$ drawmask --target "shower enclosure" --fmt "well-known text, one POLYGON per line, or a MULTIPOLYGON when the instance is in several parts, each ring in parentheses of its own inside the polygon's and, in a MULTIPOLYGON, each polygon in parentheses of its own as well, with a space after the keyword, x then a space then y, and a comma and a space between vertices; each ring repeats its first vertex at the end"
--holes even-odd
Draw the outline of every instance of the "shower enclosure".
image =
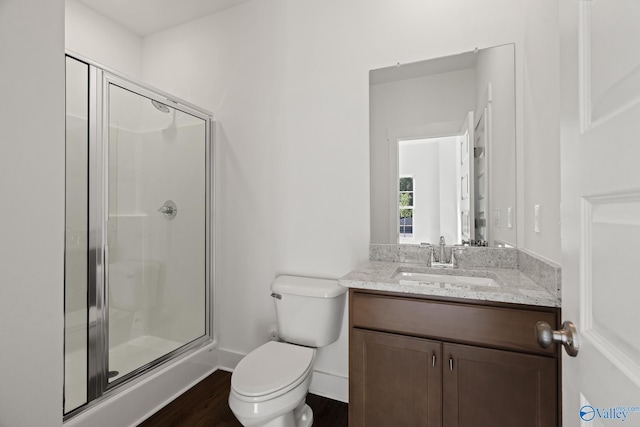
POLYGON ((177 357, 212 341, 210 260, 211 254, 211 171, 211 116, 205 111, 82 60, 67 56, 66 167, 65 339, 64 413, 67 418, 128 385, 131 381, 177 357))

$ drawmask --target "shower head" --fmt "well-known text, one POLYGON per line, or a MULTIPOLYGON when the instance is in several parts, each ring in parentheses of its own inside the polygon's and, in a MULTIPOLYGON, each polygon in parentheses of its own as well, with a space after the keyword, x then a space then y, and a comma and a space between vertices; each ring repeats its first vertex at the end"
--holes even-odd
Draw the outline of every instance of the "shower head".
POLYGON ((158 101, 151 99, 151 102, 154 107, 161 112, 166 113, 170 113, 170 108, 166 105, 158 101))

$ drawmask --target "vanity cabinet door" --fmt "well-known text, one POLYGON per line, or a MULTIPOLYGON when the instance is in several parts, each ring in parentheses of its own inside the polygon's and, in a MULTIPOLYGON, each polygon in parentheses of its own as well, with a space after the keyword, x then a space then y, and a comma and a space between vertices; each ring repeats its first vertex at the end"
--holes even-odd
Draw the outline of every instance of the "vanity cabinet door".
POLYGON ((426 426, 432 427, 441 426, 442 396, 442 342, 353 328, 351 332, 350 347, 350 413, 349 425, 353 427, 426 426))
POLYGON ((489 426, 514 427, 547 427, 556 426, 558 422, 557 393, 557 359, 550 357, 531 355, 470 346, 444 343, 443 348, 443 427, 466 427, 489 426))

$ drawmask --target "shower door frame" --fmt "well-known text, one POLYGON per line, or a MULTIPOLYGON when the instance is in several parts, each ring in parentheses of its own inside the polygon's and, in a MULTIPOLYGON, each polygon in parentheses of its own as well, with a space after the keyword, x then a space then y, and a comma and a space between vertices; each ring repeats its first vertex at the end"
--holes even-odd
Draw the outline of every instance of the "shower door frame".
POLYGON ((213 120, 210 112, 143 83, 123 76, 116 72, 72 52, 67 52, 66 56, 85 63, 89 66, 89 160, 88 216, 89 221, 88 238, 88 299, 87 398, 86 403, 64 414, 65 421, 112 396, 133 386, 149 374, 165 366, 167 362, 213 343, 215 339, 213 308, 214 289, 213 272, 213 220, 214 200, 212 192, 214 188, 212 169, 213 165, 213 120), (111 84, 130 91, 136 94, 165 104, 172 108, 204 120, 205 126, 205 233, 205 302, 205 334, 109 383, 108 379, 109 339, 108 274, 108 222, 109 169, 108 162, 109 136, 109 88, 111 84))

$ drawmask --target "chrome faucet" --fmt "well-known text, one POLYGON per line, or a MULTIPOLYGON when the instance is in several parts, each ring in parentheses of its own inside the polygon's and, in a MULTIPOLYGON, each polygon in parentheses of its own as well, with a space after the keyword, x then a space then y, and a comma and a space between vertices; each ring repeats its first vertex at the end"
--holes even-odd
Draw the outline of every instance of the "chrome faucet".
POLYGON ((438 262, 441 263, 445 263, 446 261, 446 245, 445 238, 444 236, 440 236, 439 245, 439 257, 438 262))
POLYGON ((428 249, 429 266, 436 268, 457 268, 458 266, 456 252, 460 253, 462 251, 463 247, 459 245, 452 246, 450 247, 449 256, 447 256, 447 251, 445 237, 441 236, 439 240, 439 244, 437 245, 430 243, 421 243, 419 247, 428 249))
POLYGON ((451 256, 447 257, 447 253, 445 237, 441 235, 438 247, 436 252, 435 245, 432 245, 430 261, 431 266, 437 268, 445 267, 452 268, 456 268, 457 265, 454 253, 455 251, 453 247, 451 249, 450 255, 451 256))

